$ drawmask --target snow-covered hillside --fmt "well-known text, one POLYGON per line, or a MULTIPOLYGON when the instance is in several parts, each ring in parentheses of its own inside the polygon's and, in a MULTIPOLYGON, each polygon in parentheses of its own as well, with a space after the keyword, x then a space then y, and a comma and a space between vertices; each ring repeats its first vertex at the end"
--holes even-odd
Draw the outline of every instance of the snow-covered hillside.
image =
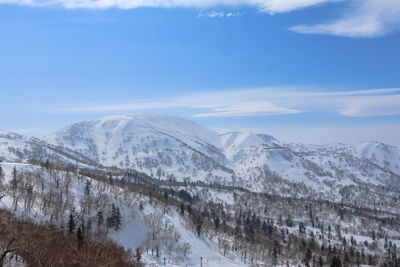
POLYGON ((16 216, 25 220, 29 219, 39 224, 46 224, 50 223, 57 226, 61 229, 67 229, 72 214, 76 221, 76 228, 87 229, 89 237, 94 234, 95 238, 109 238, 126 249, 134 252, 138 249, 142 250, 144 263, 161 265, 165 257, 168 266, 199 266, 200 258, 204 259, 203 266, 249 266, 239 261, 237 255, 232 254, 223 256, 218 250, 218 246, 215 240, 198 236, 190 229, 188 221, 177 212, 154 199, 104 183, 76 173, 43 168, 35 165, 20 163, 0 163, 0 210, 9 210, 16 216), (117 230, 107 224, 107 220, 113 212, 115 206, 121 214, 121 223, 117 230), (154 250, 156 246, 159 250, 159 256, 149 254, 149 249, 154 250), (104 217, 104 222, 99 223, 99 216, 104 217))
POLYGON ((138 170, 161 180, 200 181, 240 186, 259 192, 269 190, 273 187, 286 187, 290 183, 302 184, 317 193, 322 193, 333 189, 337 192, 345 186, 367 183, 385 186, 389 184, 399 186, 400 160, 399 148, 377 143, 363 143, 352 146, 337 144, 323 146, 294 144, 286 144, 269 135, 263 134, 233 132, 220 135, 189 120, 173 116, 150 114, 139 114, 107 117, 92 121, 86 121, 75 123, 44 138, 48 143, 78 152, 95 161, 107 166, 113 166, 138 170))
POLYGON ((99 164, 89 158, 67 148, 63 148, 51 145, 39 139, 30 137, 26 137, 15 133, 3 131, 0 130, 0 161, 9 162, 14 162, 27 163, 31 161, 34 161, 38 163, 48 161, 46 160, 51 160, 51 162, 66 166, 67 165, 72 164, 80 166, 94 166, 98 167, 99 164))
POLYGON ((376 163, 382 167, 386 168, 390 170, 399 175, 400 175, 400 148, 396 146, 393 146, 378 142, 363 142, 354 146, 355 153, 358 157, 368 159, 373 162, 376 163))
POLYGON ((73 124, 51 135, 44 138, 49 143, 74 150, 107 166, 135 169, 157 178, 167 180, 176 179, 181 181, 185 179, 194 180, 210 181, 212 175, 214 179, 226 179, 231 176, 232 171, 226 167, 226 159, 219 149, 219 138, 216 133, 191 121, 173 116, 146 114, 131 115, 108 117, 93 121, 84 121, 73 124))

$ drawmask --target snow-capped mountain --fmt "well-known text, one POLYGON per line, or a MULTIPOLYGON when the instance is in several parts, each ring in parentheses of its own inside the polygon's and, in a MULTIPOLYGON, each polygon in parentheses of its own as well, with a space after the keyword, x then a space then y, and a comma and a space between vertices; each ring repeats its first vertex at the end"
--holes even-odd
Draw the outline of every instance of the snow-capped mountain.
POLYGON ((377 143, 363 143, 352 146, 337 144, 321 146, 316 145, 286 144, 266 134, 243 133, 235 132, 219 135, 215 132, 189 120, 173 116, 150 114, 139 114, 107 117, 92 121, 84 121, 73 124, 44 138, 47 143, 74 151, 104 165, 138 170, 158 179, 182 181, 186 179, 192 181, 216 182, 222 184, 241 186, 258 192, 274 190, 285 191, 292 184, 301 185, 319 194, 333 189, 337 191, 346 186, 365 184, 399 186, 399 148, 377 143))
POLYGON ((173 116, 148 114, 130 115, 107 117, 92 121, 84 121, 73 124, 43 139, 49 143, 76 151, 104 165, 122 168, 136 169, 149 175, 161 179, 174 179, 181 180, 188 179, 193 181, 200 180, 204 181, 225 180, 232 175, 233 171, 227 167, 229 164, 219 148, 220 142, 219 136, 214 132, 191 121, 173 116))
MULTIPOLYGON (((70 213, 79 212, 80 216, 86 216, 87 223, 96 221, 98 230, 108 232, 108 237, 125 248, 135 251, 138 247, 147 252, 143 256, 144 262, 162 265, 164 260, 158 254, 167 255, 172 266, 199 266, 204 258, 209 266, 250 266, 242 252, 237 252, 229 242, 237 240, 219 228, 236 224, 235 229, 239 229, 245 220, 261 227, 255 216, 263 217, 266 232, 260 232, 263 238, 268 234, 266 221, 276 221, 272 244, 276 244, 276 236, 287 231, 295 235, 299 226, 308 224, 308 230, 298 234, 303 238, 308 232, 314 241, 315 233, 327 236, 318 227, 340 225, 350 241, 353 235, 362 236, 363 242, 357 243, 376 253, 376 247, 385 249, 384 236, 388 233, 392 233, 390 237, 398 242, 398 229, 393 215, 399 212, 398 198, 400 187, 399 163, 400 148, 372 141, 353 145, 338 144, 322 145, 288 144, 269 135, 244 132, 217 133, 189 120, 173 116, 148 114, 106 117, 97 120, 77 122, 41 139, 26 137, 14 133, 0 131, 0 209, 12 210, 15 214, 43 222, 49 221, 63 229, 70 213), (87 209, 96 202, 96 208, 110 218, 114 205, 119 207, 124 217, 119 230, 98 222, 99 211, 87 209), (368 229, 379 229, 380 243, 372 247, 375 237, 363 228, 367 219, 370 220, 368 229), (138 172, 162 180, 205 182, 193 183, 157 182, 138 172), (217 231, 221 236, 205 234, 211 229, 217 231), (232 247, 232 253, 227 257, 228 247, 232 247), (52 202, 51 212, 46 204, 52 202), (368 248, 363 244, 368 238, 368 248), (226 221, 220 224, 219 217, 226 221), (71 164, 71 168, 62 168, 71 164)), ((336 237, 329 232, 329 242, 337 240, 336 245, 342 244, 343 237, 338 233, 336 237)), ((244 227, 239 231, 250 232, 244 227)), ((254 239, 249 246, 254 247, 254 239)))

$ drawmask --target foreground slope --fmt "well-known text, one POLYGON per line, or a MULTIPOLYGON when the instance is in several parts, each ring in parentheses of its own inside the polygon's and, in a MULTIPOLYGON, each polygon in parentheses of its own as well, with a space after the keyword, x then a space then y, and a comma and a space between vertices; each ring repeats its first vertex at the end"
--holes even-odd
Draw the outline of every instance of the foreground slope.
MULTIPOLYGON (((18 218, 31 221, 40 225, 54 225, 60 229, 71 231, 71 215, 74 219, 75 231, 79 228, 83 235, 101 241, 106 239, 112 240, 131 252, 142 251, 144 262, 161 264, 164 258, 168 259, 169 266, 195 266, 202 256, 205 262, 204 266, 220 266, 217 261, 225 266, 247 266, 234 256, 227 258, 216 251, 217 244, 208 238, 198 236, 190 229, 189 221, 174 210, 158 201, 115 185, 88 177, 79 173, 54 169, 48 169, 35 165, 19 163, 0 163, 0 210, 9 211, 18 218), (108 224, 114 213, 115 206, 120 213, 120 225, 108 224), (157 246, 159 258, 144 251, 154 250, 157 246)), ((115 183, 119 183, 116 177, 115 183)))

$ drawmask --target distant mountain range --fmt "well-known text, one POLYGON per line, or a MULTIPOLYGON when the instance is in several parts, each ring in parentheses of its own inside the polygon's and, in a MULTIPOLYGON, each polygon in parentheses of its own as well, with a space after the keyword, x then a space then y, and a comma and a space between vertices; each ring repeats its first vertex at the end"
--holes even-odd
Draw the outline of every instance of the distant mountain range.
POLYGON ((270 135, 240 132, 219 134, 192 121, 174 116, 150 114, 138 114, 107 117, 91 121, 81 121, 68 126, 41 139, 25 137, 14 133, 0 131, 0 160, 7 162, 26 162, 33 159, 88 167, 113 166, 122 169, 134 169, 160 180, 194 181, 239 186, 257 192, 269 192, 302 196, 313 194, 325 196, 329 193, 333 198, 345 187, 368 185, 386 187, 400 191, 400 148, 377 142, 365 142, 354 145, 335 144, 329 145, 311 145, 287 143, 278 140, 270 135))

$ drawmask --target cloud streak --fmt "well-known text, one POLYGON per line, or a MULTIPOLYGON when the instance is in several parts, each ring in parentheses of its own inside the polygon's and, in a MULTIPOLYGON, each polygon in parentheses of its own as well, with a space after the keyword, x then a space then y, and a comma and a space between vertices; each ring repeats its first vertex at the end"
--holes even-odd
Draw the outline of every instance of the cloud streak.
POLYGON ((213 112, 207 113, 203 113, 195 115, 194 117, 236 117, 257 116, 269 116, 278 115, 295 114, 303 112, 301 111, 277 106, 271 103, 265 102, 259 102, 253 101, 255 102, 244 103, 240 103, 220 108, 213 109, 213 112))
POLYGON ((192 8, 199 8, 228 7, 238 8, 244 6, 257 8, 265 12, 272 13, 278 13, 287 12, 332 1, 338 1, 336 0, 0 0, 0 3, 9 4, 14 4, 30 6, 47 6, 56 5, 71 9, 78 8, 101 9, 113 8, 128 9, 143 7, 152 7, 171 8, 175 7, 192 8))
MULTIPOLYGON (((256 8, 262 12, 273 14, 289 12, 309 7, 335 2, 344 2, 347 6, 347 10, 338 18, 323 23, 319 23, 312 25, 299 25, 291 27, 290 30, 297 33, 308 34, 325 34, 349 37, 376 37, 384 35, 400 28, 400 0, 282 0, 0 0, 0 4, 14 4, 26 6, 59 6, 68 9, 76 9, 80 8, 91 9, 106 9, 110 8, 131 9, 143 7, 164 8, 189 8, 202 9, 225 8, 238 9, 244 7, 256 8)), ((200 12, 199 17, 219 18, 224 17, 231 17, 241 13, 239 12, 210 11, 206 12, 200 12)))
POLYGON ((190 95, 170 98, 162 101, 154 100, 121 104, 99 105, 73 105, 48 109, 41 111, 53 113, 102 113, 158 110, 162 109, 166 110, 176 108, 182 108, 187 109, 194 113, 193 117, 241 117, 285 115, 298 114, 304 112, 335 112, 343 116, 352 117, 366 117, 381 116, 400 115, 400 88, 392 88, 368 90, 340 91, 308 91, 301 88, 267 87, 269 88, 262 88, 220 91, 206 92, 190 95))
POLYGON ((387 95, 383 96, 373 96, 363 97, 351 100, 345 108, 340 111, 341 115, 352 117, 358 117, 381 116, 387 116, 396 115, 400 114, 400 95, 387 95))
POLYGON ((349 37, 376 37, 384 35, 392 31, 399 29, 400 21, 400 1, 396 0, 353 0, 347 12, 339 18, 322 24, 310 25, 297 25, 289 29, 295 32, 306 34, 326 34, 349 37))
POLYGON ((208 12, 203 12, 199 13, 198 17, 219 18, 229 18, 238 16, 242 15, 238 12, 233 12, 217 11, 213 10, 208 12))

